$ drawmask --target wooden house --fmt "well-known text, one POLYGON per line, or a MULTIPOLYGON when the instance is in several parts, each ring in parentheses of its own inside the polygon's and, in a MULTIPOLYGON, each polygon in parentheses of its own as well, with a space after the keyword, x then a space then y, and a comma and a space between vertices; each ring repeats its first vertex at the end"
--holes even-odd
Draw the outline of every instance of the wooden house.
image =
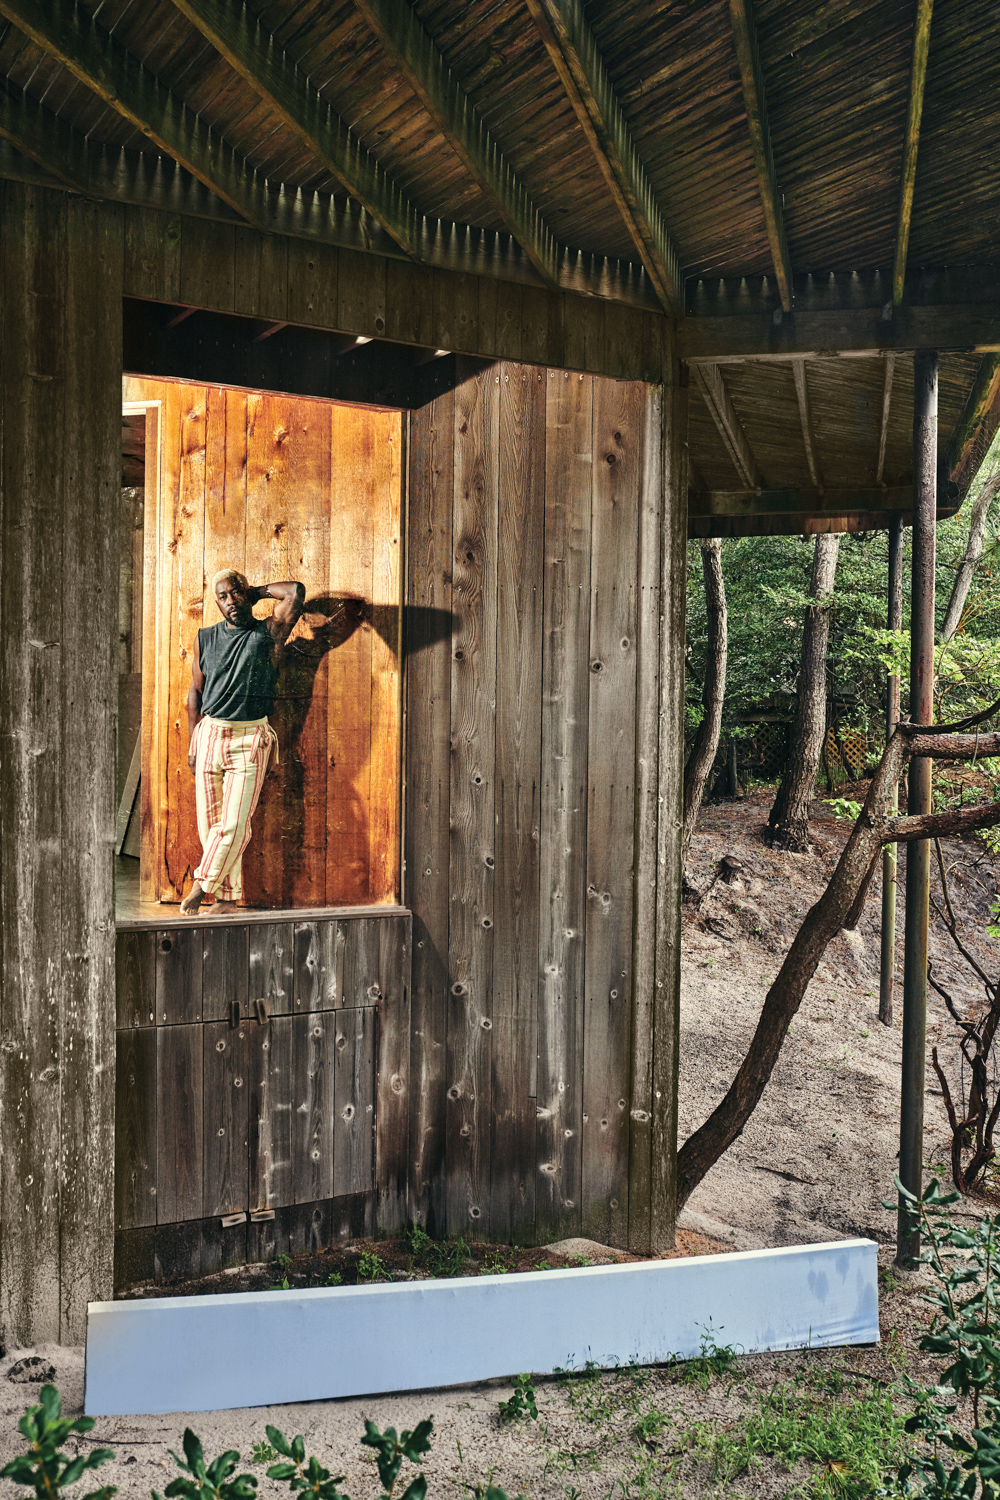
POLYGON ((0 0, 0 443, 3 637, 0 658, 0 1319, 9 1341, 80 1339, 88 1302, 130 1282, 205 1270, 419 1221, 433 1233, 540 1243, 580 1231, 614 1245, 661 1249, 673 1240, 685 581, 688 536, 878 527, 913 508, 913 351, 937 350, 938 512, 956 509, 1000 415, 1000 229, 994 171, 1000 64, 989 0, 781 0, 144 0, 0 0), (280 695, 282 758, 254 833, 244 911, 184 921, 175 905, 195 860, 182 712, 194 630, 212 617, 207 581, 234 558, 256 577, 302 577, 311 602, 280 695))

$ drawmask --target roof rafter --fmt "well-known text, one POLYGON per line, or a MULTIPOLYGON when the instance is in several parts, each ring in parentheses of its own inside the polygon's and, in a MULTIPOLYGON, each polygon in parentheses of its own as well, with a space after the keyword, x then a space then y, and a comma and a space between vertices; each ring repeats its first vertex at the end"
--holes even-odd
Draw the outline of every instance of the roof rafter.
POLYGON ((893 301, 896 306, 902 305, 915 183, 929 47, 933 0, 918 0, 914 35, 897 228, 893 283, 893 301))
POLYGON ((781 199, 778 185, 766 108, 763 76, 753 10, 753 0, 730 0, 730 14, 756 174, 773 264, 783 310, 788 313, 792 307, 792 270, 786 237, 781 199))
POLYGON ((266 227, 266 186, 184 103, 163 87, 134 57, 68 0, 0 0, 0 12, 89 89, 103 99, 227 203, 237 214, 258 227, 266 227))
POLYGON ((885 358, 885 366, 878 455, 875 480, 876 484, 882 484, 884 470, 895 363, 895 353, 888 353, 885 358))
POLYGON ((65 187, 76 189, 79 185, 80 152, 73 149, 74 137, 78 145, 86 146, 85 139, 37 102, 8 83, 0 86, 0 136, 65 187))
POLYGON ((815 453, 807 379, 805 357, 794 361, 793 367, 796 392, 802 431, 808 466, 813 486, 822 491, 822 482, 815 453))
POLYGON ((242 4, 227 0, 175 0, 172 2, 250 86, 383 228, 406 254, 421 259, 419 216, 406 198, 299 69, 242 4))
POLYGON ((717 428, 738 475, 748 490, 755 491, 764 487, 764 480, 757 465, 744 430, 734 407, 720 370, 714 365, 694 365, 691 370, 700 389, 711 417, 717 428))
MULTIPOLYGON (((558 285, 559 246, 541 216, 435 44, 406 0, 355 0, 358 8, 395 63, 400 67, 423 104, 546 283, 554 287, 558 285)), ((187 15, 205 9, 205 0, 174 0, 187 15)), ((219 8, 220 0, 209 0, 209 9, 219 8)))
POLYGON ((668 310, 683 306, 683 273, 662 214, 583 9, 582 0, 526 0, 529 8, 569 99, 660 300, 668 310))

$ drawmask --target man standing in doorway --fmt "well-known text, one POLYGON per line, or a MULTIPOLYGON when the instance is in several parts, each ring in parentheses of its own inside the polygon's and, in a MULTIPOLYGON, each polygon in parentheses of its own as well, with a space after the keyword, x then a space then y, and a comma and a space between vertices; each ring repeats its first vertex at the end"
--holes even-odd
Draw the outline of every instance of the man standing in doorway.
POLYGON ((190 738, 188 764, 196 779, 197 817, 203 857, 194 872, 194 885, 180 906, 181 914, 197 913, 206 895, 215 895, 217 909, 231 909, 242 897, 242 857, 251 836, 251 817, 257 805, 272 749, 277 757, 277 738, 267 719, 273 710, 277 673, 276 656, 303 611, 305 592, 302 582, 290 581, 253 586, 240 571, 225 569, 212 578, 212 592, 224 619, 198 631, 187 707, 190 738), (271 618, 261 621, 252 616, 253 605, 268 597, 276 602, 271 618))

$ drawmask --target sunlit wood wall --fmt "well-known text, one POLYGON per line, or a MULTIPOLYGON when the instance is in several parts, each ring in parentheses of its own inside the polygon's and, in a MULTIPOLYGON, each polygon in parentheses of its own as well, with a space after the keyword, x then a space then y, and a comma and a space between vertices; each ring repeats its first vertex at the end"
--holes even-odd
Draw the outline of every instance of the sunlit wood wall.
MULTIPOLYGON (((400 412, 369 411, 324 401, 126 376, 124 400, 161 402, 159 491, 155 514, 146 520, 141 884, 144 899, 177 902, 189 885, 200 854, 193 778, 189 770, 186 703, 197 629, 221 619, 210 590, 212 575, 225 566, 237 567, 254 583, 297 577, 306 585, 306 612, 283 651, 273 723, 280 739, 280 762, 269 769, 244 862, 245 899, 249 905, 281 908, 379 904, 396 900, 399 880, 399 631, 402 420, 400 412)), ((264 618, 272 606, 263 602, 254 612, 264 618)))

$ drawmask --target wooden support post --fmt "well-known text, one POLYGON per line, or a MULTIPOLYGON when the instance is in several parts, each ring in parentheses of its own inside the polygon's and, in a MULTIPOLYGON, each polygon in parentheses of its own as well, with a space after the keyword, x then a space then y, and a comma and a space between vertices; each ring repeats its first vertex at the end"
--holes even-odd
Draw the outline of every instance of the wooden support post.
MULTIPOLYGON (((914 492, 911 614, 910 721, 929 725, 933 718, 934 620, 938 361, 935 351, 920 350, 914 357, 914 399, 913 422, 914 492)), ((907 853, 900 1145, 900 1180, 911 1193, 920 1196, 922 1179, 930 861, 929 840, 910 842, 907 853)), ((932 761, 927 757, 911 761, 908 779, 908 811, 911 816, 931 812, 932 761)), ((920 1238, 901 1202, 897 1230, 897 1261, 902 1263, 919 1253, 920 1238)))
POLYGON ((663 414, 663 510, 660 559, 660 643, 656 929, 653 1013, 651 1226, 650 1247, 654 1253, 673 1247, 676 1225, 677 1104, 682 870, 686 569, 687 525, 687 372, 669 349, 665 363, 663 414))
POLYGON ((0 187, 0 330, 4 353, 0 377, 3 631, 0 706, 3 782, 0 798, 0 952, 0 1321, 9 1344, 83 1341, 88 1301, 112 1296, 115 1075, 115 966, 113 895, 117 623, 119 527, 108 522, 117 515, 121 482, 121 338, 123 223, 120 210, 39 189, 6 183, 0 187))
MULTIPOLYGON (((889 1027, 893 1022, 897 865, 897 844, 887 844, 883 850, 883 868, 879 1020, 889 1027)), ((889 537, 887 628, 899 632, 902 624, 902 584, 903 530, 902 515, 893 516, 889 537)), ((890 738, 899 719, 900 679, 898 674, 888 674, 886 691, 886 744, 890 738)), ((890 815, 898 811, 898 787, 893 789, 890 804, 890 815)))

